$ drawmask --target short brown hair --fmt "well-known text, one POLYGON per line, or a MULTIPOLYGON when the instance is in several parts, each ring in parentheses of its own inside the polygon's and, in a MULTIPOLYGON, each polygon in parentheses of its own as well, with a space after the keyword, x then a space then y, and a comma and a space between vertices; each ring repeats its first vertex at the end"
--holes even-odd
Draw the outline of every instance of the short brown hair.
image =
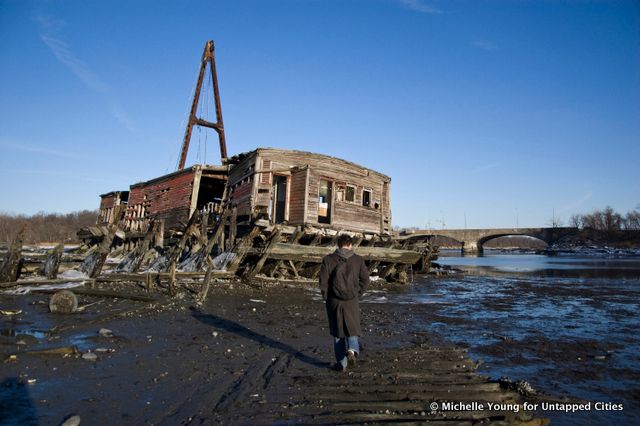
POLYGON ((346 234, 340 234, 338 238, 337 243, 340 248, 352 245, 353 242, 352 237, 346 234))

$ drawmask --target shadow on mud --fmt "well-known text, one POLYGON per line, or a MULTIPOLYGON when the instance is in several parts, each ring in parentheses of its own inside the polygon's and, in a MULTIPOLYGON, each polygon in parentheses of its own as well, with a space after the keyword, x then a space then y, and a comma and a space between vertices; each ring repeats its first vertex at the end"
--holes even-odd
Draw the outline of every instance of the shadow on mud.
POLYGON ((330 368, 331 364, 305 354, 291 346, 256 332, 242 325, 230 320, 209 313, 205 313, 194 307, 190 307, 193 317, 203 323, 220 329, 235 334, 240 337, 250 339, 258 343, 281 351, 291 355, 302 362, 317 368, 330 368))
POLYGON ((37 411, 29 394, 28 385, 22 382, 16 377, 10 377, 3 380, 0 386, 0 424, 5 425, 38 425, 38 419, 37 411))

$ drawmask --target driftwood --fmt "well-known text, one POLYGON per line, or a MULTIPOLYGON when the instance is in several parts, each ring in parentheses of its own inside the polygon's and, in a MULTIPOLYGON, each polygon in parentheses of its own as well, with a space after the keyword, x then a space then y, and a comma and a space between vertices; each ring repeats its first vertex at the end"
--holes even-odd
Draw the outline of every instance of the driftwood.
POLYGON ((26 351, 18 352, 18 354, 45 355, 60 355, 65 356, 79 354, 78 349, 74 346, 65 346, 63 347, 51 348, 47 349, 31 350, 26 351))
POLYGON ((10 245, 6 258, 2 265, 0 265, 0 281, 4 281, 15 282, 19 277, 23 261, 22 254, 22 250, 25 228, 22 227, 10 245))

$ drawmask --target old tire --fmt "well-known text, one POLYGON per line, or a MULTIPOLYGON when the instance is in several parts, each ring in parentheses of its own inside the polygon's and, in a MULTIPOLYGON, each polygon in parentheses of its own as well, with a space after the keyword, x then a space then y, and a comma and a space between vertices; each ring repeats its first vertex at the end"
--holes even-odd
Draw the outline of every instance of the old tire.
POLYGON ((60 313, 67 314, 76 312, 78 308, 78 301, 76 295, 72 291, 68 290, 62 290, 53 294, 50 299, 49 304, 50 311, 53 313, 60 313))

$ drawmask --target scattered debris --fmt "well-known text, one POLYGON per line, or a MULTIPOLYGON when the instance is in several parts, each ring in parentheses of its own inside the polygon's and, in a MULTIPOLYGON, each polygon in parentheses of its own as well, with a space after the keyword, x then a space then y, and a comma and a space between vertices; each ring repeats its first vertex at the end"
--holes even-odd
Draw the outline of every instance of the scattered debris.
POLYGON ((101 337, 107 338, 111 338, 113 337, 113 333, 112 330, 104 328, 102 328, 98 331, 98 335, 101 337))
POLYGON ((21 353, 26 353, 34 355, 59 355, 66 356, 75 355, 79 352, 75 346, 63 346, 65 347, 51 348, 36 350, 30 350, 21 353))
POLYGON ((92 352, 89 352, 82 354, 81 358, 88 361, 93 361, 91 362, 97 361, 98 358, 96 354, 92 352))
POLYGON ((61 423, 61 425, 59 426, 79 426, 81 422, 81 417, 78 415, 72 415, 68 417, 61 423))

